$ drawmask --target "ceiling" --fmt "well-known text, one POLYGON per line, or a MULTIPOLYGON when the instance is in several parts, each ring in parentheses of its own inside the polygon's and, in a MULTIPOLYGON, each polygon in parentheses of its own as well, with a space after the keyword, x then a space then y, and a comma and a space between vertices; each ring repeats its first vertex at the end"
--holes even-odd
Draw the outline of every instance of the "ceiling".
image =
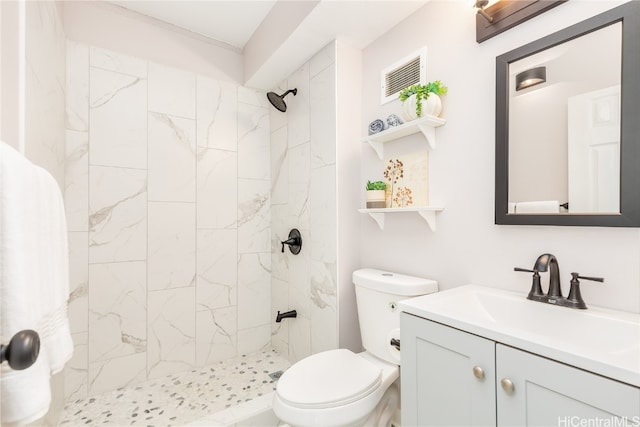
POLYGON ((215 40, 220 41, 241 50, 248 41, 258 26, 264 19, 276 2, 276 0, 215 0, 211 1, 195 0, 122 0, 110 2, 120 6, 174 25, 215 40))
MULTIPOLYGON (((110 2, 134 11, 174 25, 242 50, 260 24, 266 17, 278 0, 111 0, 110 2)), ((371 43, 373 37, 379 36, 427 2, 427 0, 323 0, 316 2, 322 7, 318 9, 330 9, 332 13, 325 16, 325 21, 314 25, 323 24, 333 32, 344 33, 352 39, 362 39, 355 42, 360 45, 371 43), (336 21, 347 23, 342 29, 336 28, 336 21)), ((311 2, 315 0, 279 0, 283 1, 303 1, 311 2)))
POLYGON ((430 0, 108 0, 108 2, 176 26, 224 44, 229 48, 243 54, 245 69, 244 83, 251 87, 264 89, 271 88, 309 59, 311 55, 334 40, 340 40, 355 48, 362 49, 381 36, 427 3, 430 0), (300 15, 301 7, 306 11, 300 15))

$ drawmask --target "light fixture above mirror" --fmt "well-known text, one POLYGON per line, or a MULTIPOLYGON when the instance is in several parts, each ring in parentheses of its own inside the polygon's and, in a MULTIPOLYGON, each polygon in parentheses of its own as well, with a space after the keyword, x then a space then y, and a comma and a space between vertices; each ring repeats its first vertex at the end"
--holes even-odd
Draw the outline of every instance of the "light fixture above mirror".
POLYGON ((480 43, 511 28, 536 16, 567 1, 568 0, 502 0, 498 1, 493 4, 487 0, 478 0, 474 3, 474 7, 478 9, 476 16, 476 41, 480 43))
POLYGON ((542 83, 546 82, 546 67, 540 66, 523 71, 516 75, 516 92, 542 83))

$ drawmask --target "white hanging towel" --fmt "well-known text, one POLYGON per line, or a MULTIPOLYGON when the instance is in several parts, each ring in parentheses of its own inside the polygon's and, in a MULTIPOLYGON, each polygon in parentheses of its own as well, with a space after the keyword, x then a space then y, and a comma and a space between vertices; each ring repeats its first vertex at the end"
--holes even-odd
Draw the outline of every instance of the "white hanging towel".
POLYGON ((7 144, 0 142, 0 270, 1 312, 0 337, 3 344, 7 344, 16 332, 25 329, 35 330, 39 334, 41 343, 40 353, 34 365, 21 371, 12 370, 6 362, 2 364, 0 377, 2 426, 21 425, 34 421, 46 414, 51 401, 50 376, 60 371, 72 356, 73 346, 67 316, 67 301, 69 294, 68 254, 67 231, 62 195, 55 179, 45 170, 33 164, 7 144))
POLYGON ((560 208, 559 201, 555 200, 549 201, 541 201, 521 202, 517 202, 515 206, 515 213, 560 213, 560 208))

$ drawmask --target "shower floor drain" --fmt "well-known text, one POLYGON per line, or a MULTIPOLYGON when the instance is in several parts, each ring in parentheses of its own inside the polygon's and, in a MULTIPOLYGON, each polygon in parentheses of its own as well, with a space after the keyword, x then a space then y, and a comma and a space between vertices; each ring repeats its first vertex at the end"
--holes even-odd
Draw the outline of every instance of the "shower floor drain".
POLYGON ((279 379, 282 375, 283 373, 284 372, 280 370, 280 371, 273 372, 267 375, 274 380, 274 381, 279 379))

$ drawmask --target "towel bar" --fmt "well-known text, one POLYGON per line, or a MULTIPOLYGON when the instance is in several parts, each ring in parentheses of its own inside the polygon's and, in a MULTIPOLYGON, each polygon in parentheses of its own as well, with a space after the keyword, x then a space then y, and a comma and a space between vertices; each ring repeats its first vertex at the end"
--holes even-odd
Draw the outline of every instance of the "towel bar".
POLYGON ((37 332, 30 330, 22 330, 15 334, 10 341, 8 345, 0 344, 0 363, 7 361, 10 367, 15 370, 22 370, 27 368, 34 364, 38 356, 40 348, 40 340, 37 332))

